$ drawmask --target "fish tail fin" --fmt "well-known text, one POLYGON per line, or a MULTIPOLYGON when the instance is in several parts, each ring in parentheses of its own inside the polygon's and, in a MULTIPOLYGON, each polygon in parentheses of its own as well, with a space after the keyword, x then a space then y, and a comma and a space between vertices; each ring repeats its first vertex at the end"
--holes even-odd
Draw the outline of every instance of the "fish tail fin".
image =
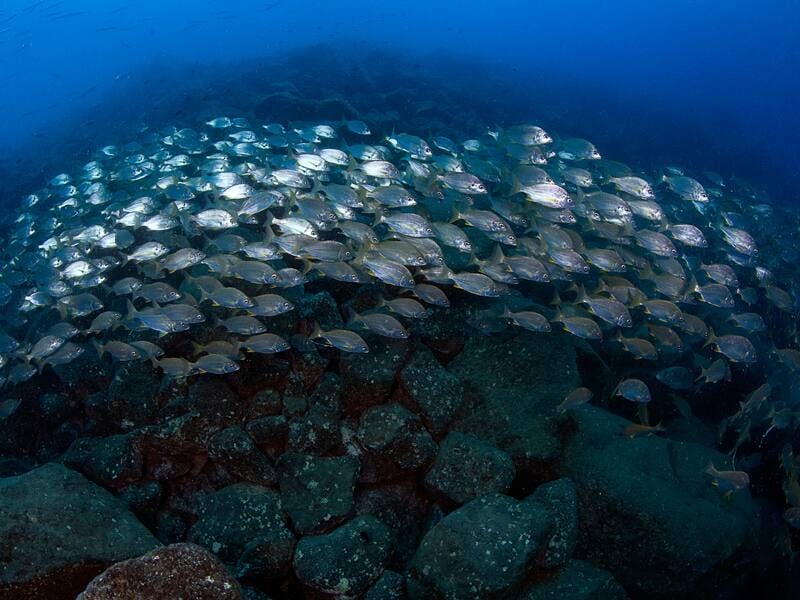
POLYGON ((374 220, 371 227, 374 227, 384 222, 385 220, 385 215, 384 211, 380 206, 376 206, 374 213, 374 220))
POLYGON ((601 278, 599 280, 598 278, 598 283, 597 287, 592 294, 596 295, 609 292, 609 288, 605 281, 601 278))
POLYGON ((59 313, 61 320, 66 320, 68 316, 68 309, 66 305, 64 303, 58 302, 56 305, 56 309, 59 313))
POLYGON ((449 223, 453 223, 456 221, 460 220, 462 217, 461 213, 457 205, 455 204, 454 203, 451 213, 450 217, 448 220, 449 223))
POLYGON ((504 263, 506 258, 501 248, 500 244, 496 244, 494 248, 490 257, 490 262, 500 263, 504 263))
POLYGON ((554 306, 559 307, 562 305, 562 302, 558 289, 554 289, 554 292, 553 297, 550 302, 550 304, 554 306))
POLYGON ((301 260, 303 267, 301 270, 302 275, 304 276, 308 274, 313 268, 313 264, 309 259, 305 258, 301 258, 300 260, 301 260))
POLYGON ((717 470, 714 465, 713 461, 709 461, 704 470, 705 473, 714 476, 717 474, 717 470))
POLYGON ((578 283, 573 286, 576 288, 577 295, 576 298, 575 303, 581 304, 587 302, 589 298, 586 291, 582 283, 578 283))
POLYGON ((138 312, 135 308, 131 300, 126 298, 126 307, 127 311, 126 316, 126 320, 132 321, 137 318, 138 312))
POLYGON ((315 321, 311 332, 308 337, 313 340, 321 337, 323 333, 318 323, 316 322, 315 321))
POLYGON ((353 260, 349 263, 356 266, 362 266, 368 252, 374 248, 374 244, 370 239, 365 239, 353 260))
POLYGON ((100 360, 103 356, 105 352, 105 350, 104 346, 100 344, 97 340, 93 339, 92 344, 96 351, 100 360))
POLYGON ((346 324, 351 326, 363 322, 359 314, 351 307, 349 306, 345 308, 346 318, 346 324))
POLYGON ((715 342, 717 338, 713 329, 710 325, 708 328, 708 338, 705 342, 702 347, 706 347, 714 343, 715 342))

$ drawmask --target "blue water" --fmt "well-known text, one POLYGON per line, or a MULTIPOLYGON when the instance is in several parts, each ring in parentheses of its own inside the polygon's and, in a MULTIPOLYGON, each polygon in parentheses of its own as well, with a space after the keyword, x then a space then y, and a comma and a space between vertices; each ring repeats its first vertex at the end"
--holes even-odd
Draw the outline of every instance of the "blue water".
MULTIPOLYGON (((536 101, 515 107, 515 116, 529 110, 532 116, 556 112, 574 126, 571 133, 592 139, 618 158, 635 162, 638 155, 757 179, 777 197, 792 202, 800 175, 800 115, 800 3, 791 0, 719 2, 557 1, 527 2, 506 1, 434 2, 415 0, 400 3, 250 0, 227 3, 206 0, 117 2, 93 0, 51 1, 5 0, 0 7, 0 113, 0 168, 6 195, 21 194, 41 183, 64 158, 107 142, 115 125, 109 115, 117 115, 119 123, 183 89, 205 87, 212 95, 219 72, 235 73, 241 61, 262 60, 316 44, 320 54, 345 53, 340 64, 362 59, 368 49, 386 51, 386 60, 410 61, 433 77, 454 78, 495 101, 495 108, 521 99, 498 94, 486 72, 508 80, 536 101), (486 66, 471 80, 469 65, 480 62, 486 66), (450 59, 460 61, 460 72, 451 64, 450 59)), ((387 66, 383 60, 374 65, 376 74, 387 66)))

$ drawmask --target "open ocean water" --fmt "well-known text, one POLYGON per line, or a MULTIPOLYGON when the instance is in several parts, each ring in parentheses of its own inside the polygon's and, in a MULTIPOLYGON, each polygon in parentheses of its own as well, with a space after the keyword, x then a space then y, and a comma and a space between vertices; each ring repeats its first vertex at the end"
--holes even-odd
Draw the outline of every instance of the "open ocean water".
POLYGON ((799 331, 800 5, 796 1, 754 2, 373 2, 5 0, 0 6, 0 566, 0 599, 448 599, 795 598, 800 596, 800 335, 799 331))

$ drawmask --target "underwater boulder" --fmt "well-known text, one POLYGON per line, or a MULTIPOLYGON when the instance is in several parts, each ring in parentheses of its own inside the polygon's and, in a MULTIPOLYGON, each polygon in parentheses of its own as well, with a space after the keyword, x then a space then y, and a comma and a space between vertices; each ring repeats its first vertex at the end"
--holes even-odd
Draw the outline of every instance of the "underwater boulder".
POLYGON ((159 542, 128 510, 124 502, 88 480, 81 474, 56 463, 50 463, 19 476, 0 479, 0 538, 3 542, 2 568, 0 572, 0 598, 45 598, 49 600, 72 599, 85 588, 89 581, 113 563, 143 554, 159 546, 159 542))
POLYGON ((430 501, 416 481, 404 480, 360 488, 356 500, 355 512, 359 515, 371 515, 376 517, 390 529, 393 539, 392 552, 388 562, 389 567, 402 572, 416 550, 425 530, 426 521, 429 517, 431 505, 430 501))
POLYGON ((359 470, 359 461, 351 456, 343 456, 326 458, 296 453, 286 453, 278 461, 279 482, 282 505, 289 516, 294 530, 301 534, 313 534, 328 531, 343 521, 352 513, 354 505, 354 493, 359 470))
POLYGON ((229 475, 238 480, 264 486, 273 486, 277 484, 277 475, 273 466, 268 457, 258 449, 250 436, 241 427, 229 427, 217 433, 210 439, 208 449, 209 456, 215 464, 222 467, 229 475))
POLYGON ((335 450, 341 445, 340 423, 338 412, 322 404, 312 404, 306 414, 292 418, 288 424, 288 450, 294 452, 321 455, 329 454, 335 450))
POLYGON ((247 423, 245 429, 259 449, 260 449, 267 455, 274 458, 284 453, 286 446, 289 430, 289 425, 285 416, 281 414, 275 415, 262 416, 247 423))
POLYGON ((116 488, 139 479, 141 475, 143 466, 143 458, 136 442, 136 437, 134 433, 130 433, 98 438, 86 437, 76 439, 64 454, 61 460, 65 465, 80 472, 91 480, 104 486, 116 488))
POLYGON ((425 476, 425 485, 435 493, 456 504, 462 504, 482 495, 507 492, 514 478, 515 472, 513 461, 508 454, 472 435, 459 432, 451 432, 442 443, 434 463, 425 476))
POLYGON ((443 598, 476 599, 514 598, 534 565, 536 555, 543 549, 552 525, 552 517, 543 505, 533 502, 525 503, 501 494, 490 494, 473 500, 445 517, 425 535, 412 561, 409 572, 408 591, 411 598, 439 599, 443 598))
POLYGON ((402 600, 406 598, 405 589, 405 578, 400 574, 387 569, 369 590, 364 594, 364 600, 402 600))
POLYGON ((190 598, 194 600, 239 600, 243 598, 242 591, 237 581, 225 569, 221 562, 205 549, 194 544, 182 543, 158 548, 142 556, 116 563, 95 578, 79 596, 77 600, 161 600, 165 598, 190 598))
POLYGON ((434 438, 438 439, 446 435, 448 428, 464 402, 464 390, 460 379, 443 367, 430 351, 423 346, 416 349, 412 357, 399 373, 397 390, 394 399, 419 415, 434 438))
POLYGON ((387 339, 370 341, 370 353, 349 353, 340 357, 340 371, 343 387, 343 400, 347 414, 358 415, 366 409, 386 402, 391 395, 395 382, 395 377, 408 357, 409 347, 406 340, 391 340, 387 339))
POLYGON ((198 512, 199 519, 191 528, 188 535, 188 541, 198 544, 208 549, 227 564, 235 565, 251 542, 258 540, 262 546, 269 545, 273 552, 272 558, 276 565, 286 564, 290 561, 294 545, 294 536, 288 528, 282 509, 280 496, 274 491, 257 485, 239 483, 224 488, 208 495, 200 500, 198 512), (282 554, 282 559, 276 554, 282 554))
POLYGON ((553 465, 558 459, 561 444, 556 428, 556 408, 566 395, 579 385, 574 346, 566 336, 550 334, 546 335, 521 332, 509 338, 474 336, 469 339, 464 349, 448 367, 449 371, 462 379, 470 404, 453 424, 454 429, 473 434, 511 455, 519 471, 535 471, 553 465))
POLYGON ((158 398, 161 381, 158 373, 147 364, 136 364, 119 368, 114 377, 106 388, 88 397, 86 401, 87 412, 109 431, 98 430, 96 434, 114 433, 119 430, 128 430, 153 423, 159 408, 158 398))
POLYGON ((548 569, 556 568, 565 564, 574 552, 577 542, 579 523, 578 498, 574 483, 568 478, 562 478, 557 480, 540 485, 531 495, 526 498, 524 502, 537 502, 542 504, 551 512, 554 522, 552 534, 547 542, 545 551, 538 559, 539 566, 548 569))
POLYGON ((356 438, 366 451, 362 459, 361 481, 369 483, 389 480, 421 470, 433 460, 437 448, 435 443, 417 415, 398 404, 387 404, 369 408, 361 416, 356 438))
POLYGON ((575 483, 579 496, 580 528, 577 555, 610 571, 622 585, 633 593, 659 598, 698 593, 717 578, 731 578, 744 571, 741 564, 733 567, 754 539, 758 525, 756 507, 747 490, 739 490, 728 497, 714 487, 704 471, 710 461, 722 469, 729 465, 729 457, 699 444, 680 442, 654 436, 631 438, 620 434, 629 421, 598 408, 588 406, 573 412, 574 430, 563 457, 562 469, 575 483))
POLYGON ((624 600, 628 598, 625 591, 609 572, 595 566, 585 561, 577 560, 570 560, 564 567, 549 578, 535 584, 519 597, 522 600, 624 600))
POLYGON ((316 596, 326 598, 349 598, 356 597, 368 589, 382 574, 390 552, 391 534, 388 528, 376 518, 368 515, 357 517, 327 534, 302 538, 297 545, 294 558, 294 570, 300 582, 316 596))

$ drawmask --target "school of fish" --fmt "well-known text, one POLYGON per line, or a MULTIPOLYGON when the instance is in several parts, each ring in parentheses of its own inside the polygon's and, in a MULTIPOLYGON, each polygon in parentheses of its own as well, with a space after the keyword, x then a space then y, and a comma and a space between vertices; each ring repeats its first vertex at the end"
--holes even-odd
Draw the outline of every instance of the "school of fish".
MULTIPOLYGON (((607 159, 587 139, 559 138, 532 124, 493 129, 478 138, 456 141, 440 135, 376 134, 363 121, 276 124, 222 116, 190 128, 145 132, 140 141, 103 147, 79 171, 55 175, 44 188, 23 199, 5 236, 0 273, 2 383, 9 387, 32 378, 46 366, 65 365, 88 351, 116 361, 150 361, 170 379, 183 379, 199 373, 223 374, 236 371, 247 353, 273 354, 287 351, 297 343, 270 330, 270 319, 295 308, 281 293, 315 278, 356 286, 378 286, 382 300, 373 309, 349 314, 346 328, 326 330, 310 324, 304 339, 345 352, 369 352, 365 334, 408 338, 407 322, 448 308, 452 294, 497 299, 484 318, 547 335, 556 326, 573 335, 630 355, 670 389, 681 390, 730 378, 730 363, 777 362, 792 370, 800 369, 795 319, 796 218, 766 201, 749 184, 713 173, 693 174, 671 165, 641 172, 607 159), (168 336, 191 335, 193 328, 215 326, 216 340, 195 347, 195 355, 167 356, 168 336), (509 310, 505 298, 550 296, 555 310, 509 310)), ((644 406, 650 399, 649 387, 638 379, 625 379, 613 393, 644 406)), ((592 393, 582 387, 565 408, 588 401, 592 393)))

